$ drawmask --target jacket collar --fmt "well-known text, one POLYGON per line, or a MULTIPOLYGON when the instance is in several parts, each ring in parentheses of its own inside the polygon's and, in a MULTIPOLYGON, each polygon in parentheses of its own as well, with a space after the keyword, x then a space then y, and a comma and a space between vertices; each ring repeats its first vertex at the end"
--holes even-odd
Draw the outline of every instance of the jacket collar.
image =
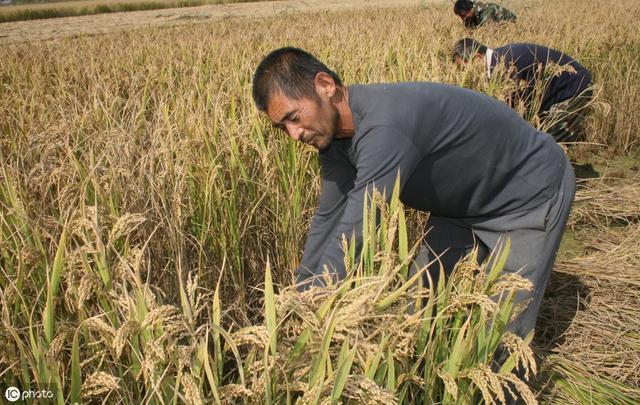
POLYGON ((491 77, 492 69, 492 59, 494 51, 490 48, 487 48, 487 50, 485 54, 485 63, 487 70, 487 77, 489 78, 491 77))

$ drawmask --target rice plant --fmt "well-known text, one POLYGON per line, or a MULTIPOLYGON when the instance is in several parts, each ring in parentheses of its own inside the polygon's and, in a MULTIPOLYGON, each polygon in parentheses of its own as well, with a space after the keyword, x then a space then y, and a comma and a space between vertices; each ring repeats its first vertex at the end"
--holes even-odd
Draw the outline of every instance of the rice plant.
POLYGON ((348 275, 342 283, 332 285, 328 275, 329 289, 317 288, 301 293, 289 288, 275 295, 268 266, 264 290, 265 325, 260 328, 253 326, 241 329, 231 336, 244 354, 244 387, 256 401, 263 403, 382 403, 477 403, 482 400, 492 404, 495 398, 504 401, 505 395, 520 396, 527 403, 536 403, 535 397, 525 382, 513 373, 514 367, 521 366, 528 375, 537 369, 532 354, 525 341, 506 331, 505 326, 514 313, 513 302, 516 290, 531 288, 529 282, 516 275, 502 276, 501 270, 508 253, 508 244, 495 258, 490 268, 476 265, 474 254, 458 265, 449 282, 442 281, 436 286, 427 289, 422 282, 427 276, 426 268, 409 278, 406 270, 416 249, 407 250, 406 223, 396 188, 388 206, 380 194, 375 194, 370 205, 366 202, 365 238, 360 255, 356 255, 356 248, 345 239, 344 244, 348 275), (500 365, 494 361, 501 346, 508 354, 500 365), (378 213, 382 219, 377 225, 378 213))

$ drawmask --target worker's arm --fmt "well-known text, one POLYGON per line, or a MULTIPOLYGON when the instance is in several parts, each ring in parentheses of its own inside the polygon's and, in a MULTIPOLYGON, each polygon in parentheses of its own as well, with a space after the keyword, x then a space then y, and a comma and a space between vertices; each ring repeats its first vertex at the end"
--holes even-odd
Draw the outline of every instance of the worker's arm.
POLYGON ((347 199, 347 195, 352 188, 356 177, 356 169, 344 155, 346 151, 339 145, 340 141, 333 141, 332 150, 320 153, 322 182, 318 208, 313 218, 307 238, 301 263, 296 272, 296 283, 299 289, 305 289, 312 285, 320 285, 319 278, 315 278, 319 265, 320 257, 325 249, 330 237, 342 218, 347 199))
MULTIPOLYGON (((392 191, 399 172, 401 183, 405 183, 420 159, 420 154, 411 140, 404 135, 389 127, 375 127, 354 140, 354 145, 357 175, 352 187, 346 197, 339 221, 334 222, 336 217, 331 218, 333 227, 332 231, 322 245, 322 252, 308 252, 313 247, 308 244, 305 249, 305 256, 319 254, 319 259, 316 266, 306 275, 316 277, 315 285, 322 285, 322 274, 325 264, 329 269, 331 274, 335 280, 342 280, 346 275, 342 245, 342 237, 343 233, 349 240, 354 233, 356 241, 356 251, 359 252, 362 242, 362 215, 365 193, 372 195, 373 186, 381 192, 386 190, 387 201, 391 198, 392 191)), ((322 229, 326 230, 327 218, 323 218, 322 229)), ((312 230, 314 240, 318 237, 317 230, 312 230)), ((319 228, 315 217, 313 226, 319 228)))

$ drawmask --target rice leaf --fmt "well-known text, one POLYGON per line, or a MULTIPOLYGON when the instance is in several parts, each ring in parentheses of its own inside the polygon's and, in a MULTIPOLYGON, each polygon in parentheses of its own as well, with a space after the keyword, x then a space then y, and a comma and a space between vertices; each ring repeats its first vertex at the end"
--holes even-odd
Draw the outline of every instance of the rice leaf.
POLYGON ((65 226, 61 235, 54 261, 52 265, 47 291, 47 298, 45 310, 44 324, 45 334, 47 344, 50 344, 53 339, 55 318, 55 300, 59 291, 60 280, 64 257, 66 244, 67 231, 65 226))
POLYGON ((349 339, 348 334, 343 343, 338 359, 338 363, 334 385, 332 390, 331 399, 331 403, 337 403, 341 396, 349 375, 356 351, 355 347, 351 350, 349 350, 349 339))
POLYGON ((277 354, 277 325, 276 316, 275 301, 272 278, 269 260, 267 260, 265 272, 265 320, 269 337, 269 345, 271 350, 271 354, 275 357, 277 354))

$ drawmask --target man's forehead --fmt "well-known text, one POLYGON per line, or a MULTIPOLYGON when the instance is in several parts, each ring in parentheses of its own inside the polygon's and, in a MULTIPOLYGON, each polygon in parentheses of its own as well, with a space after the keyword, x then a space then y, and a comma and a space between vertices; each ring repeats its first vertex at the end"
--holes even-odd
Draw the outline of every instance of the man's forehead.
POLYGON ((277 123, 281 121, 290 113, 299 109, 304 101, 303 99, 296 99, 285 95, 281 92, 275 92, 268 100, 266 112, 273 122, 277 123))
POLYGON ((276 122, 280 121, 287 112, 292 109, 292 101, 287 97, 278 92, 272 95, 269 99, 266 110, 267 115, 271 118, 272 121, 276 122))

